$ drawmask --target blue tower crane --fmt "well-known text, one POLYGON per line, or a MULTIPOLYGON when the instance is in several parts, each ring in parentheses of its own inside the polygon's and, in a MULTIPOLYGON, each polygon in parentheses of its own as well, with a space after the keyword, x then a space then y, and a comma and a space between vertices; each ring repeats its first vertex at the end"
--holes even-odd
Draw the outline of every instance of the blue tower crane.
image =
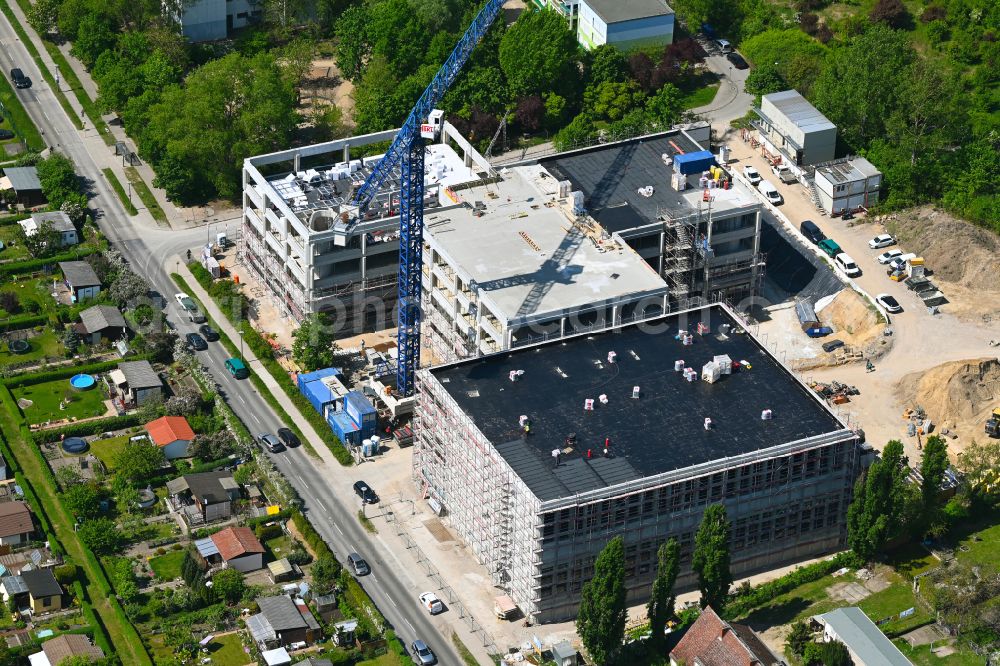
POLYGON ((419 363, 420 341, 424 179, 424 142, 421 129, 432 110, 442 99, 500 12, 504 0, 488 0, 415 105, 386 153, 356 192, 353 203, 357 206, 359 216, 365 211, 384 182, 398 163, 401 167, 400 221, 400 250, 398 296, 398 345, 397 390, 405 396, 413 395, 415 372, 419 363))

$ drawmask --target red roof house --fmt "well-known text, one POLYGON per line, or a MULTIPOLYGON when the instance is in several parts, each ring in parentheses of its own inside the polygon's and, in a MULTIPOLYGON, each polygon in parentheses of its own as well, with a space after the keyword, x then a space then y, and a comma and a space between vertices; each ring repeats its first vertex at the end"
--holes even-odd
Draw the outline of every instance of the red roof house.
POLYGON ((704 609, 699 617, 669 655, 671 665, 676 666, 680 664, 704 666, 774 666, 784 663, 761 640, 750 628, 744 625, 727 623, 718 616, 710 606, 704 609))
POLYGON ((248 572, 263 568, 263 556, 265 549, 249 527, 229 527, 211 535, 211 540, 215 545, 222 559, 228 566, 243 572, 248 572))
POLYGON ((164 416, 148 423, 144 426, 152 442, 163 450, 166 458, 170 460, 188 456, 188 446, 194 438, 195 434, 184 416, 164 416))

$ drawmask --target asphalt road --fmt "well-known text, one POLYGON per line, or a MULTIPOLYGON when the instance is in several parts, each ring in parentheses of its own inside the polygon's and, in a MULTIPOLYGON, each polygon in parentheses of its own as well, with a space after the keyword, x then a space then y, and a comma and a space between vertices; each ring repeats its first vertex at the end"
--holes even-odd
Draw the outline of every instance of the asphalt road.
MULTIPOLYGON (((20 67, 33 82, 32 88, 16 90, 18 97, 50 147, 70 157, 92 190, 91 207, 104 214, 98 220, 102 230, 126 258, 136 272, 145 277, 167 302, 167 317, 173 321, 180 336, 198 330, 181 313, 172 295, 178 291, 162 265, 166 258, 196 247, 201 241, 204 230, 175 231, 142 227, 129 216, 101 172, 100 163, 87 149, 98 144, 83 142, 17 35, 4 16, 0 23, 0 61, 4 75, 13 67, 20 67)), ((394 571, 395 565, 362 527, 355 515, 360 505, 356 497, 343 491, 337 493, 318 471, 315 463, 301 447, 270 456, 300 494, 313 525, 342 561, 348 552, 358 552, 370 562, 373 573, 359 580, 406 646, 419 637, 428 644, 443 664, 463 664, 441 622, 444 633, 420 606, 416 596, 421 592, 403 584, 394 571)), ((252 433, 273 432, 282 424, 249 380, 233 379, 223 366, 228 355, 220 343, 209 343, 209 350, 197 354, 218 381, 230 406, 252 433)), ((96 132, 88 123, 86 132, 96 132)))

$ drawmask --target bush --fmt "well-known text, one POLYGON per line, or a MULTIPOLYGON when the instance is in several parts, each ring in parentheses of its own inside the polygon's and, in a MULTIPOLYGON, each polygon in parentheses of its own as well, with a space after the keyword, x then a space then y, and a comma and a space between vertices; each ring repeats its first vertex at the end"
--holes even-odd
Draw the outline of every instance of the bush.
POLYGON ((335 558, 334 554, 306 517, 305 515, 296 510, 292 515, 292 519, 294 524, 306 543, 318 557, 328 555, 335 558))
POLYGON ((156 549, 155 554, 158 556, 162 556, 166 554, 166 549, 162 547, 160 547, 156 549))
POLYGON ((264 541, 282 536, 283 531, 280 525, 276 524, 264 524, 256 527, 255 534, 259 540, 264 541))
POLYGON ((65 587, 70 585, 77 577, 78 573, 78 569, 76 565, 69 563, 54 567, 54 575, 58 582, 65 587))
POLYGON ((96 435, 101 433, 124 429, 141 425, 145 422, 134 413, 128 415, 113 417, 80 423, 72 424, 59 428, 33 433, 32 438, 36 444, 58 441, 63 437, 96 435))

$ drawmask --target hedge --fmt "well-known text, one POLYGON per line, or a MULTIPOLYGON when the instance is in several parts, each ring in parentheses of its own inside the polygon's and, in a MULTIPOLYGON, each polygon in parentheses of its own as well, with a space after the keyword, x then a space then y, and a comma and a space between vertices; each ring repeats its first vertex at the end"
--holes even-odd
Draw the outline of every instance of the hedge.
MULTIPOLYGON (((53 370, 30 374, 26 374, 0 380, 2 384, 10 388, 18 388, 71 377, 77 374, 97 374, 117 368, 122 360, 112 360, 88 364, 68 366, 53 370)), ((128 361, 143 360, 148 360, 151 355, 137 355, 129 358, 128 361)))
POLYGON ((48 315, 42 314, 40 315, 26 315, 7 319, 0 323, 0 332, 4 332, 31 328, 35 326, 44 325, 48 322, 48 315))
POLYGON ((265 524, 256 526, 254 532, 258 540, 265 541, 282 536, 284 532, 279 524, 265 524))
POLYGON ((49 429, 32 433, 32 439, 37 444, 58 441, 64 436, 68 437, 72 436, 83 437, 142 425, 144 421, 139 415, 133 413, 121 416, 117 416, 79 423, 74 423, 58 428, 49 429))
POLYGON ((753 587, 745 594, 738 593, 731 597, 725 608, 725 617, 732 619, 736 619, 788 592, 804 584, 816 581, 833 572, 845 567, 854 568, 861 564, 853 551, 844 551, 831 558, 802 567, 797 568, 784 576, 753 587))
POLYGON ((60 262, 73 261, 82 259, 99 251, 99 248, 90 246, 78 246, 77 250, 56 255, 51 257, 31 260, 0 265, 0 277, 4 277, 26 273, 31 273, 49 267, 54 267, 60 262))
POLYGON ((22 214, 17 214, 5 216, 0 216, 0 226, 6 226, 14 224, 19 221, 27 219, 31 216, 27 213, 22 214))
POLYGON ((317 558, 327 555, 336 559, 335 555, 304 514, 299 511, 292 512, 292 520, 297 529, 307 544, 315 554, 317 558))
POLYGON ((215 468, 232 463, 232 459, 228 456, 217 460, 203 462, 196 465, 192 465, 190 469, 185 474, 193 474, 213 471, 215 468))
POLYGON ((80 581, 75 581, 73 585, 77 597, 81 603, 82 612, 88 623, 93 629, 95 643, 108 655, 116 653, 112 648, 104 627, 93 608, 92 604, 86 601, 82 584, 80 581))
POLYGON ((284 509, 273 515, 258 516, 248 519, 245 523, 247 527, 253 528, 271 522, 283 522, 292 517, 295 512, 293 509, 284 509))

